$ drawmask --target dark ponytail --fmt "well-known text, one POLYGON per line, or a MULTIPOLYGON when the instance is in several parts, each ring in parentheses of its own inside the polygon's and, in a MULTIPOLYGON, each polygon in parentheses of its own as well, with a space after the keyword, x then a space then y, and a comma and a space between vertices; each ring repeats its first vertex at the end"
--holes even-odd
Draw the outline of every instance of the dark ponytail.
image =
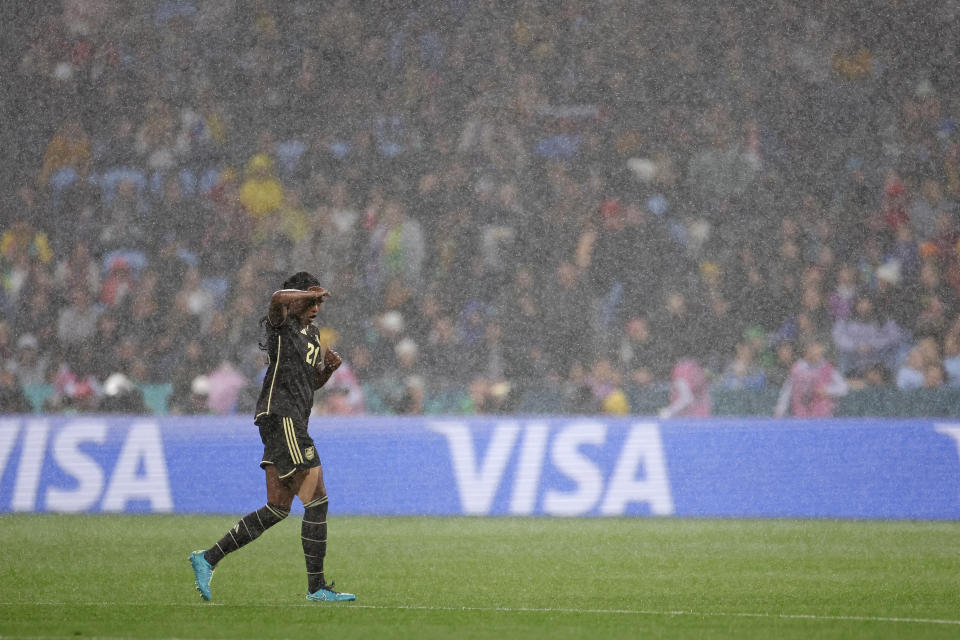
POLYGON ((258 347, 263 351, 267 351, 269 347, 268 345, 269 331, 270 328, 269 323, 268 316, 264 315, 259 321, 260 330, 263 336, 263 340, 258 342, 258 347))

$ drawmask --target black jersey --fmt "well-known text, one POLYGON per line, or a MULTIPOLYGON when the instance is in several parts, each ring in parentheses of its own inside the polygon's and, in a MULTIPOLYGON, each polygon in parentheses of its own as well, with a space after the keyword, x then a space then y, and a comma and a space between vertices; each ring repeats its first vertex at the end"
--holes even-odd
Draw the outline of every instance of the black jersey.
POLYGON ((288 316, 282 325, 274 327, 267 321, 267 349, 269 356, 269 363, 256 407, 256 423, 264 415, 275 414, 305 421, 309 418, 313 402, 314 389, 313 384, 316 365, 323 361, 323 348, 320 343, 318 330, 313 324, 301 328, 294 317, 288 316))

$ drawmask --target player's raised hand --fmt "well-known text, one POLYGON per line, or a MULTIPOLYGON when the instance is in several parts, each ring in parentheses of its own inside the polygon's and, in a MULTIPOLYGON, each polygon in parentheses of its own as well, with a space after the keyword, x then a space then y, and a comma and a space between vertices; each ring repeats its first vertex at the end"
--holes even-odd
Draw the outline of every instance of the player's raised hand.
POLYGON ((317 302, 323 302, 324 298, 331 295, 329 291, 318 285, 314 285, 307 288, 307 292, 315 294, 315 298, 317 302))

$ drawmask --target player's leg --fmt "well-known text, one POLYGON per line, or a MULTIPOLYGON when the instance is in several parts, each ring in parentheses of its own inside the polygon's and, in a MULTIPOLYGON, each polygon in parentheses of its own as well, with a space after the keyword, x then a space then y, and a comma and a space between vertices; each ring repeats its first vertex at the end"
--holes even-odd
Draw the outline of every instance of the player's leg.
POLYGON ((237 550, 256 539, 265 531, 288 516, 293 498, 298 488, 297 481, 306 476, 305 472, 299 472, 284 480, 280 479, 273 464, 264 466, 267 492, 267 503, 262 507, 246 515, 209 549, 194 552, 190 558, 194 570, 197 588, 204 599, 211 600, 210 583, 215 567, 225 555, 237 550))
POLYGON ((322 466, 311 467, 297 494, 304 506, 304 514, 301 535, 302 545, 305 558, 308 581, 307 599, 315 601, 349 601, 357 599, 353 594, 336 592, 332 589, 333 585, 326 583, 324 575, 324 564, 327 542, 327 516, 329 503, 323 480, 322 466))
POLYGON ((246 515, 216 543, 205 554, 206 558, 214 567, 226 555, 237 550, 259 537, 262 533, 288 516, 295 489, 291 484, 280 479, 275 466, 269 465, 264 468, 267 488, 267 504, 246 515))
POLYGON ((328 500, 323 481, 321 465, 309 469, 297 495, 304 506, 304 512, 301 531, 301 540, 305 559, 308 582, 308 593, 312 593, 325 586, 324 569, 324 561, 326 553, 327 533, 327 518, 328 500))
POLYGON ((261 535, 265 530, 284 519, 289 513, 290 505, 299 488, 299 483, 306 474, 305 469, 298 469, 299 457, 288 436, 287 418, 272 414, 265 417, 259 425, 261 438, 264 445, 264 454, 260 465, 265 472, 267 495, 267 505, 245 516, 212 547, 191 554, 190 560, 195 576, 196 586, 204 599, 211 600, 210 583, 215 566, 227 554, 238 549, 261 535))

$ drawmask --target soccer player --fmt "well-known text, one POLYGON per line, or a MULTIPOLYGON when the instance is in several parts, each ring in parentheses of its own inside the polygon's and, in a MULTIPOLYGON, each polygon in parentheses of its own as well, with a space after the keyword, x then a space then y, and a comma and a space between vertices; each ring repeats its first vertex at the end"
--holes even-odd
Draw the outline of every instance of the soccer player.
POLYGON ((312 324, 325 298, 330 295, 310 273, 298 272, 284 282, 282 288, 272 294, 267 315, 260 321, 265 330, 265 342, 260 346, 269 353, 269 363, 257 403, 254 423, 258 425, 265 452, 259 466, 265 470, 267 501, 263 507, 246 515, 213 546, 189 555, 197 587, 205 601, 211 599, 210 584, 214 569, 224 556, 255 540, 266 530, 288 516, 294 497, 299 497, 304 507, 301 536, 308 580, 307 601, 354 601, 356 595, 336 592, 325 581, 323 568, 326 551, 328 499, 324 485, 321 464, 307 427, 315 390, 323 386, 342 361, 339 354, 320 345, 318 328, 312 324))

